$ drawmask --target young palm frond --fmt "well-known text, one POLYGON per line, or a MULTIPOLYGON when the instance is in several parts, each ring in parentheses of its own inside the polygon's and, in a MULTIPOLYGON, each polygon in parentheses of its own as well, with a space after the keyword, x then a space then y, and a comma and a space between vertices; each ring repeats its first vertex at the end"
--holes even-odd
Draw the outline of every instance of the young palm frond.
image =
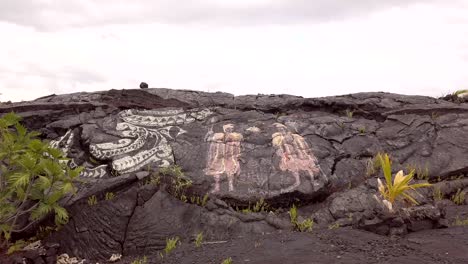
POLYGON ((391 162, 388 154, 379 154, 378 158, 380 161, 384 176, 385 180, 385 184, 378 178, 378 188, 384 200, 385 205, 391 210, 392 206, 397 199, 405 199, 416 205, 420 203, 407 191, 411 190, 416 191, 416 189, 425 187, 429 187, 432 185, 426 182, 424 183, 410 184, 414 177, 414 169, 409 174, 405 175, 401 169, 395 176, 392 182, 391 166, 391 162))

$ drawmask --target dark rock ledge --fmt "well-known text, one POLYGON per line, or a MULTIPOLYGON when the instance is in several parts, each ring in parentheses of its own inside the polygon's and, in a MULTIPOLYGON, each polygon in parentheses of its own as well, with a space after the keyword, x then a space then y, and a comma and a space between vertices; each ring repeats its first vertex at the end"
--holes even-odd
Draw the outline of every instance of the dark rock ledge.
POLYGON ((113 253, 128 256, 151 255, 165 247, 167 237, 178 236, 189 242, 197 232, 203 232, 207 240, 225 240, 257 234, 269 234, 293 229, 287 211, 294 204, 300 206, 300 216, 313 218, 318 227, 356 227, 385 235, 401 235, 422 230, 448 226, 446 210, 450 200, 434 202, 432 189, 421 191, 421 206, 401 209, 397 216, 387 214, 375 197, 377 193, 375 177, 369 173, 369 162, 376 153, 382 151, 391 154, 394 170, 415 168, 419 178, 436 182, 447 198, 468 186, 464 179, 468 172, 468 104, 420 96, 407 96, 385 93, 366 93, 320 98, 307 98, 285 95, 234 96, 230 94, 163 89, 137 89, 47 96, 33 101, 0 105, 0 114, 14 111, 22 116, 27 127, 42 132, 43 137, 64 150, 71 159, 71 166, 81 165, 86 168, 81 176, 84 181, 77 195, 64 201, 71 216, 70 222, 59 231, 52 234, 45 241, 52 251, 97 261, 108 260, 113 253), (160 184, 147 184, 158 169, 177 166, 183 170, 183 179, 193 182, 183 193, 174 193, 171 177, 162 177, 160 184), (262 198, 272 212, 242 213, 240 209, 251 208, 262 198), (88 205, 88 196, 97 196, 98 204, 88 205), (115 199, 105 200, 105 193, 114 193, 115 199), (202 207, 198 201, 206 195, 210 196, 202 207))

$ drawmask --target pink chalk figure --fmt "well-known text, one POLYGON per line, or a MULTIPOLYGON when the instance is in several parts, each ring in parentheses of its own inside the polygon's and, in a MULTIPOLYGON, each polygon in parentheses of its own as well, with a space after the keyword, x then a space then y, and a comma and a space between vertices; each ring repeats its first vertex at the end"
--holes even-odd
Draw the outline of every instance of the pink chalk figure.
POLYGON ((233 132, 234 126, 233 124, 225 124, 223 128, 224 133, 213 133, 212 130, 208 132, 205 138, 206 141, 210 142, 206 169, 204 170, 205 174, 213 176, 215 180, 215 186, 212 192, 220 192, 220 181, 221 175, 226 174, 229 185, 229 191, 234 191, 234 177, 239 175, 240 169, 239 159, 241 154, 241 141, 243 140, 243 136, 239 133, 233 132))
POLYGON ((279 165, 280 170, 291 172, 295 178, 295 184, 284 191, 292 190, 300 185, 300 178, 299 171, 305 171, 310 175, 312 183, 314 180, 314 175, 318 174, 320 171, 316 157, 311 151, 307 143, 303 137, 298 134, 294 134, 289 131, 285 125, 276 122, 274 125, 278 131, 272 135, 272 144, 276 149, 276 153, 281 159, 279 165))

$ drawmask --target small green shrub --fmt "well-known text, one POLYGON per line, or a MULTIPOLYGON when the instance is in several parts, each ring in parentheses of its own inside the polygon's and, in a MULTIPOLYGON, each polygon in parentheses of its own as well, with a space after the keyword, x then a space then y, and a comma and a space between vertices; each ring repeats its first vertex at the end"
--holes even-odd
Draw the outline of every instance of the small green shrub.
POLYGON ((93 196, 88 197, 88 204, 89 206, 93 206, 97 204, 98 200, 97 202, 97 197, 95 195, 91 195, 93 196))
POLYGON ((328 227, 329 230, 331 230, 335 229, 340 228, 340 224, 337 222, 333 224, 330 224, 328 227))
POLYGON ((456 226, 468 226, 468 219, 464 219, 464 220, 461 219, 457 216, 453 225, 456 226))
POLYGON ((353 116, 354 112, 348 109, 345 111, 347 117, 349 118, 353 118, 353 116))
POLYGON ((105 200, 111 200, 115 198, 115 196, 113 192, 106 192, 105 196, 105 200))
POLYGON ((444 199, 444 195, 440 189, 441 188, 434 188, 433 191, 433 197, 434 201, 440 201, 440 200, 444 199))
POLYGON ((451 199, 455 204, 460 205, 464 204, 465 198, 465 192, 460 189, 458 189, 456 193, 450 197, 453 199, 451 199))
POLYGON ((203 233, 201 232, 199 233, 198 233, 196 237, 195 242, 194 242, 196 247, 198 248, 202 245, 203 239, 203 233))
POLYGON ((360 135, 361 134, 365 134, 366 132, 366 128, 364 127, 360 127, 359 130, 360 135))
POLYGON ((154 186, 159 186, 159 185, 161 182, 161 177, 158 175, 152 175, 149 180, 149 184, 156 185, 154 186))
POLYGON ((263 196, 259 201, 258 200, 254 206, 253 205, 252 211, 255 212, 263 212, 268 210, 269 205, 265 202, 263 196))
POLYGON ((461 89, 463 90, 458 90, 453 93, 453 95, 457 96, 465 93, 468 93, 468 89, 461 89))
POLYGON ((290 220, 296 230, 300 232, 308 232, 312 231, 312 230, 314 223, 312 219, 308 218, 307 218, 301 222, 298 221, 298 213, 297 208, 294 204, 290 209, 289 213, 290 217, 290 220))
POLYGON ((9 243, 12 233, 24 231, 41 220, 50 213, 54 213, 56 225, 62 225, 66 223, 69 217, 67 211, 59 204, 59 200, 66 195, 76 193, 74 182, 82 171, 81 167, 72 169, 67 165, 69 160, 59 149, 52 148, 48 143, 38 139, 39 133, 35 132, 28 132, 26 128, 20 124, 21 117, 13 113, 3 115, 0 119, 0 236, 3 236, 5 245, 9 243), (30 217, 27 226, 18 226, 18 220, 22 217, 30 217))
POLYGON ((186 178, 183 172, 181 167, 176 165, 170 165, 172 166, 161 168, 159 169, 158 173, 164 177, 170 177, 171 179, 170 193, 177 198, 185 202, 189 201, 188 200, 186 194, 187 189, 188 189, 192 186, 192 182, 190 179, 186 178))
POLYGON ((303 221, 299 223, 297 223, 297 230, 301 232, 308 232, 312 231, 312 230, 314 223, 312 219, 308 218, 303 221))
POLYGON ((248 214, 253 212, 251 208, 250 209, 250 205, 248 208, 245 208, 241 210, 240 211, 245 214, 248 214))
MULTIPOLYGON (((169 255, 177 246, 179 243, 180 245, 179 237, 175 236, 177 237, 171 238, 166 239, 166 245, 164 250, 165 256, 169 255)), ((163 257, 162 253, 161 252, 161 257, 163 257)))
POLYGON ((289 212, 291 224, 292 222, 293 224, 297 223, 298 215, 297 208, 294 204, 290 209, 289 212))
POLYGON ((245 214, 251 213, 253 212, 255 213, 268 211, 270 207, 265 201, 264 198, 262 198, 256 202, 255 205, 251 206, 250 202, 248 206, 249 207, 242 209, 237 208, 236 210, 245 214))
POLYGON ((423 167, 415 164, 408 164, 406 167, 407 171, 414 171, 414 172, 416 179, 421 180, 429 180, 429 169, 427 165, 423 167))
POLYGON ((148 262, 148 260, 146 256, 141 257, 143 258, 138 258, 131 262, 131 264, 147 264, 148 262))
POLYGON ((202 197, 198 196, 191 196, 190 199, 190 203, 199 205, 200 206, 204 207, 206 204, 208 200, 209 196, 210 195, 206 194, 202 197))
POLYGON ((368 159, 366 167, 366 173, 367 177, 374 175, 379 171, 381 167, 380 160, 379 158, 381 154, 379 153, 372 157, 374 158, 368 159))
POLYGON ((228 258, 224 260, 223 260, 221 264, 232 264, 233 262, 231 257, 228 258))
POLYGON ((209 196, 208 194, 205 194, 202 199, 200 203, 198 204, 201 205, 203 207, 205 207, 207 203, 209 196))
POLYGON ((23 240, 17 240, 17 241, 8 247, 7 254, 9 255, 22 250, 26 245, 27 243, 23 240))

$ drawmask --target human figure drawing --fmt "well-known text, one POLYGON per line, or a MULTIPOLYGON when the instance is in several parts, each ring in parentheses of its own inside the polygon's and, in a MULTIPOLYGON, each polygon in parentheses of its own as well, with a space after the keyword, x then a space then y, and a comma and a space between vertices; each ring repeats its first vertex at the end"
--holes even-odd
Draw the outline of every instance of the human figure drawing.
POLYGON ((314 176, 320 172, 320 170, 317 164, 317 160, 313 153, 310 150, 309 146, 303 137, 298 134, 294 134, 289 131, 285 125, 276 122, 274 125, 278 131, 272 135, 272 143, 276 150, 276 154, 281 158, 279 165, 280 170, 284 171, 288 171, 292 173, 295 179, 294 185, 289 187, 288 190, 292 190, 300 185, 300 171, 306 171, 309 175, 313 183, 314 179, 314 176))
POLYGON ((207 134, 204 141, 210 142, 206 169, 204 171, 206 175, 210 175, 214 177, 215 183, 214 189, 211 191, 214 193, 220 191, 220 181, 222 175, 226 175, 228 180, 228 185, 229 191, 234 191, 234 177, 240 175, 240 167, 239 160, 241 153, 241 141, 243 140, 243 136, 239 133, 233 132, 234 128, 234 124, 225 124, 223 128, 224 133, 215 133, 211 129, 207 134))

